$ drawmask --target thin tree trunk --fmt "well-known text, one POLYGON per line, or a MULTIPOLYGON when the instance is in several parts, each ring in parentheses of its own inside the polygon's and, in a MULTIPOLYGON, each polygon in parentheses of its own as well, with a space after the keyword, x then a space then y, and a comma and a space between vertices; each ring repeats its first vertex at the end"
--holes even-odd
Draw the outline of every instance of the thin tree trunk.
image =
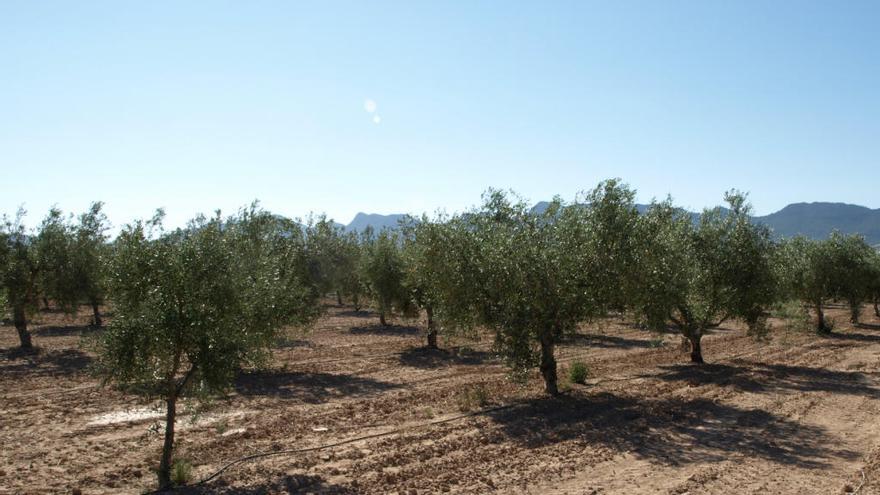
POLYGON ((167 406, 165 434, 161 460, 157 473, 158 477, 159 489, 163 490, 171 488, 172 484, 171 476, 172 458, 173 453, 177 398, 175 394, 166 399, 167 406))
POLYGON ((48 310, 50 307, 48 299, 44 296, 42 299, 44 305, 44 309, 48 310))
POLYGON ((815 305, 815 309, 817 314, 817 332, 821 334, 826 334, 830 333, 830 329, 826 326, 824 313, 821 306, 821 302, 815 305))
POLYGON ((433 318, 433 309, 430 305, 426 307, 427 319, 427 326, 428 330, 427 337, 427 347, 433 349, 437 349, 437 332, 433 318))
POLYGON ((102 327, 102 320, 100 314, 99 305, 97 301, 92 301, 91 304, 93 311, 93 320, 94 326, 98 327, 102 327))
POLYGON ((858 324, 860 315, 861 308, 861 304, 854 301, 849 301, 851 317, 850 318, 851 323, 858 324))
POLYGON ((337 290, 336 292, 337 304, 338 306, 342 306, 343 304, 341 293, 337 290))
POLYGON ((875 314, 879 319, 880 317, 880 301, 874 301, 873 306, 875 314))
POLYGON ((361 306, 359 301, 359 297, 356 293, 352 296, 353 300, 354 310, 359 312, 361 310, 361 306))
POLYGON ((380 324, 383 326, 387 326, 386 318, 385 313, 384 311, 380 311, 379 316, 380 320, 380 324))
POLYGON ((546 334, 541 336, 541 357, 540 370, 545 382, 545 392, 551 396, 555 396, 559 394, 557 383, 557 365, 554 354, 554 343, 551 336, 546 334))
POLYGON ((700 331, 691 332, 688 338, 690 342, 690 358, 692 363, 703 364, 704 360, 702 354, 701 344, 702 332, 700 331))
POLYGON ((21 349, 29 350, 33 348, 30 332, 28 332, 26 314, 24 307, 20 305, 14 305, 13 312, 14 326, 15 326, 19 336, 21 349))

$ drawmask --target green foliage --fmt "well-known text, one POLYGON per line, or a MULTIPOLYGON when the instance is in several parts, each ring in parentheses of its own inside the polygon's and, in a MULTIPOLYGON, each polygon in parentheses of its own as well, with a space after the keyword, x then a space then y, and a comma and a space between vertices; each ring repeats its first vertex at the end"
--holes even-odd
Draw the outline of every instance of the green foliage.
POLYGON ((78 302, 73 271, 72 228, 60 209, 52 208, 39 227, 35 240, 35 250, 37 261, 39 284, 42 294, 56 302, 63 309, 69 313, 74 313, 78 302))
POLYGON ((809 312, 802 302, 795 300, 790 300, 779 303, 774 309, 773 313, 775 317, 782 320, 784 329, 799 332, 805 332, 812 328, 809 312))
POLYGON ((459 390, 456 395, 456 402, 460 411, 464 412, 468 412, 480 409, 487 406, 489 402, 488 392, 483 384, 468 385, 459 390))
POLYGON ((628 233, 616 231, 634 223, 635 211, 630 192, 614 180, 601 185, 587 196, 592 203, 567 205, 556 198, 543 213, 533 214, 521 200, 511 201, 503 192, 490 190, 484 197, 483 208, 452 219, 446 251, 455 269, 442 289, 444 318, 459 326, 482 325, 495 331, 496 348, 517 375, 536 366, 541 368, 548 394, 557 394, 554 347, 562 336, 575 330, 579 323, 599 315, 623 300, 619 275, 626 270, 627 252, 609 253, 605 250, 626 249, 628 233))
POLYGON ((428 347, 436 347, 438 325, 435 320, 435 313, 439 313, 441 318, 451 309, 446 296, 455 294, 456 286, 459 282, 456 261, 451 254, 455 252, 448 249, 455 241, 455 224, 442 216, 433 221, 424 215, 421 219, 406 217, 401 221, 403 237, 403 254, 405 271, 403 282, 410 295, 410 299, 418 306, 426 310, 428 322, 428 347))
POLYGON ((612 311, 624 311, 629 305, 629 300, 634 289, 632 285, 634 278, 632 274, 638 269, 637 246, 638 240, 634 234, 637 230, 640 216, 635 206, 635 192, 618 179, 611 179, 601 183, 583 197, 583 203, 574 207, 584 210, 581 228, 586 230, 578 235, 587 258, 581 269, 588 269, 590 277, 589 284, 590 297, 603 314, 612 311))
POLYGON ((575 361, 570 364, 568 371, 568 378, 572 383, 583 384, 585 383, 588 376, 588 369, 585 363, 581 361, 575 361))
POLYGON ((171 477, 172 481, 175 485, 181 486, 186 484, 192 480, 192 464, 186 460, 179 459, 174 461, 171 477))
POLYGON ((364 247, 363 276, 376 303, 382 324, 386 324, 385 317, 395 312, 412 315, 415 309, 411 296, 404 282, 406 269, 400 239, 397 233, 385 229, 377 236, 368 240, 364 247))
POLYGON ((340 263, 338 283, 338 289, 341 295, 350 299, 356 310, 360 310, 362 297, 366 294, 365 285, 360 268, 363 264, 364 250, 356 234, 354 233, 348 233, 340 239, 340 253, 339 257, 340 263))
POLYGON ((102 211, 103 203, 97 202, 92 204, 87 212, 79 216, 75 224, 70 218, 65 218, 60 210, 53 208, 41 224, 36 240, 37 259, 40 284, 43 294, 54 301, 62 310, 75 315, 81 302, 85 301, 91 305, 95 313, 95 323, 100 324, 98 306, 104 302, 106 290, 106 266, 109 247, 106 242, 107 220, 102 211))
POLYGON ((210 219, 200 217, 192 221, 187 228, 168 233, 161 232, 161 213, 149 222, 138 222, 125 227, 115 242, 110 281, 115 317, 97 343, 97 369, 106 379, 163 398, 168 404, 166 447, 160 467, 160 486, 168 483, 176 399, 190 390, 204 396, 226 390, 241 367, 264 364, 269 348, 283 325, 306 324, 317 315, 317 292, 311 282, 303 237, 297 225, 260 210, 255 205, 225 220, 218 215, 210 219))
POLYGON ((690 342, 692 347, 691 359, 695 362, 702 362, 700 340, 706 331, 733 317, 744 318, 753 334, 761 334, 766 328, 766 311, 773 302, 776 292, 776 280, 772 267, 774 248, 768 228, 752 223, 744 196, 732 191, 725 198, 730 206, 730 210, 705 210, 696 226, 688 214, 672 206, 670 202, 654 203, 640 219, 638 258, 640 268, 634 272, 636 290, 632 298, 634 309, 651 328, 663 329, 670 320, 690 342))
POLYGON ((864 241, 863 237, 859 235, 842 235, 835 232, 823 243, 827 243, 833 267, 832 284, 832 291, 835 296, 844 299, 849 305, 851 312, 851 322, 858 323, 861 306, 864 302, 870 299, 870 288, 874 274, 873 260, 876 255, 876 251, 864 241))
POLYGON ((850 304, 852 321, 857 322, 859 309, 864 302, 871 299, 877 253, 859 236, 852 235, 846 236, 834 231, 829 238, 821 241, 813 241, 800 237, 785 241, 781 244, 777 270, 782 274, 780 278, 784 281, 785 292, 788 297, 798 299, 811 306, 816 313, 818 331, 825 333, 832 330, 826 323, 822 306, 824 301, 830 298, 842 298, 850 304))
POLYGON ((361 280, 359 268, 362 262, 362 250, 357 235, 353 233, 346 234, 341 226, 335 224, 324 216, 320 216, 317 220, 311 218, 305 228, 306 249, 309 255, 310 271, 319 291, 323 294, 331 291, 335 291, 340 300, 344 297, 348 298, 358 307, 363 291, 363 281, 361 280))
POLYGON ((153 237, 161 225, 161 218, 126 226, 116 241, 110 282, 116 316, 99 344, 100 369, 106 377, 123 384, 134 384, 166 396, 180 371, 187 370, 193 374, 191 382, 208 392, 218 392, 227 387, 241 366, 260 364, 281 325, 307 323, 316 313, 316 292, 309 279, 303 240, 297 228, 279 224, 276 217, 253 207, 223 221, 219 216, 209 219, 198 217, 187 228, 153 237))
POLYGON ((10 219, 4 216, 0 233, 0 287, 5 293, 5 299, 13 314, 13 321, 20 339, 20 344, 23 349, 28 349, 32 347, 31 338, 27 328, 27 319, 29 314, 36 310, 39 287, 39 264, 38 255, 33 236, 29 235, 22 222, 25 214, 24 209, 19 209, 14 219, 10 219))

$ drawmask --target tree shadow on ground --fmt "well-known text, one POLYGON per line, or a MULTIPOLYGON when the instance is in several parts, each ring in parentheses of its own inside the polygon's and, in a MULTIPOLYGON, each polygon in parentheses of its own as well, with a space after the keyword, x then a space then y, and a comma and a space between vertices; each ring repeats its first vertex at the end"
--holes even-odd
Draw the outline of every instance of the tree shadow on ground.
POLYGON ((313 347, 313 345, 310 341, 301 339, 292 339, 284 337, 276 341, 275 347, 279 349, 309 348, 313 347))
POLYGON ((17 347, 13 348, 0 350, 0 375, 8 377, 23 375, 32 376, 63 376, 72 375, 82 372, 92 364, 94 358, 82 351, 77 349, 46 350, 39 348, 28 351, 24 351, 17 347))
POLYGON ((392 336, 415 336, 421 334, 422 330, 419 328, 414 326, 392 325, 383 326, 383 325, 376 324, 376 325, 354 327, 349 330, 351 334, 358 335, 368 334, 369 335, 392 336))
POLYGON ((97 332, 103 330, 103 327, 98 327, 90 325, 65 325, 63 326, 46 326, 35 328, 31 331, 32 335, 42 337, 84 336, 92 334, 97 332))
POLYGON ((337 313, 338 316, 360 318, 378 318, 378 314, 374 312, 367 310, 353 310, 349 310, 341 311, 337 313))
POLYGON ((427 369, 432 369, 455 365, 478 365, 493 361, 495 358, 494 354, 484 351, 465 350, 460 348, 448 349, 433 349, 425 347, 418 347, 409 349, 400 353, 399 360, 402 365, 416 368, 427 369))
POLYGON ((876 343, 880 342, 880 335, 851 332, 844 333, 832 332, 833 333, 821 336, 830 340, 849 341, 871 343, 876 343))
POLYGON ((329 483, 319 475, 294 474, 296 475, 283 475, 276 480, 245 487, 231 487, 222 479, 200 486, 186 487, 175 491, 175 493, 186 494, 210 494, 263 495, 284 493, 291 494, 301 494, 305 493, 327 495, 348 495, 359 493, 349 487, 329 483))
POLYGON ((334 374, 315 372, 293 372, 278 370, 265 370, 243 373, 238 376, 234 388, 242 396, 270 396, 313 404, 323 403, 335 399, 359 397, 398 388, 396 384, 348 374, 334 374))
POLYGON ((818 391, 842 394, 859 395, 870 397, 880 397, 880 390, 869 382, 863 373, 856 371, 838 371, 812 367, 742 361, 737 362, 746 363, 742 366, 719 364, 689 365, 671 365, 660 367, 666 372, 656 376, 663 381, 681 381, 693 386, 712 384, 720 386, 731 387, 744 391, 755 392, 790 390, 802 392, 814 392, 818 391))
POLYGON ((861 322, 856 324, 855 325, 856 328, 874 330, 880 330, 880 324, 874 324, 861 322))
POLYGON ((833 447, 838 442, 819 427, 801 424, 758 409, 745 409, 717 403, 707 399, 640 399, 607 393, 588 395, 576 393, 555 399, 536 399, 512 408, 487 414, 491 421, 500 427, 503 434, 528 448, 538 448, 566 441, 580 442, 587 446, 604 445, 619 452, 628 452, 656 463, 675 465, 721 461, 729 459, 731 455, 747 455, 782 464, 814 469, 828 467, 831 459, 857 459, 859 453, 833 447))
POLYGON ((651 348, 653 346, 650 340, 632 339, 614 336, 598 334, 579 334, 567 335, 560 343, 567 345, 598 348, 618 348, 622 349, 641 348, 651 348))

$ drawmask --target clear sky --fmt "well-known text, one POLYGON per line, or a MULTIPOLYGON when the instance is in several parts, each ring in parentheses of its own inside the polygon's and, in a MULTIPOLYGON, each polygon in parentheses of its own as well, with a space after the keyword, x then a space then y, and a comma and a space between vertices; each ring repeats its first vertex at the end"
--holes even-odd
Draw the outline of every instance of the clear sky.
POLYGON ((258 197, 268 209, 293 217, 321 211, 345 224, 359 211, 381 213, 459 210, 475 204, 486 187, 511 188, 535 202, 559 194, 568 199, 606 178, 620 177, 637 189, 640 202, 671 194, 678 204, 695 209, 719 203, 725 189, 747 190, 758 214, 766 214, 797 201, 840 201, 880 208, 880 1, 743 1, 463 2, 130 1, 87 2, 0 1, 0 212, 10 213, 24 203, 34 224, 53 203, 79 213, 93 200, 103 200, 114 225, 149 216, 156 207, 166 207, 170 224, 177 226, 198 212, 230 211, 258 197))

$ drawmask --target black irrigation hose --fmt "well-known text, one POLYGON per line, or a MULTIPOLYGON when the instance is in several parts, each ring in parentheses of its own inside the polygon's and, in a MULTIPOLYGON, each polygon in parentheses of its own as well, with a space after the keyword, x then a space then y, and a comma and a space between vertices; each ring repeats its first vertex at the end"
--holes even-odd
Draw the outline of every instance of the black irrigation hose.
POLYGON ((458 415, 453 417, 412 426, 395 429, 390 431, 352 438, 329 444, 311 447, 295 449, 286 449, 274 451, 257 453, 242 457, 229 462, 209 476, 190 486, 198 486, 203 485, 214 479, 228 469, 238 464, 255 459, 279 455, 302 453, 321 450, 340 446, 366 440, 388 436, 410 430, 434 426, 489 413, 508 409, 513 407, 518 404, 506 404, 508 405, 498 406, 458 415))

